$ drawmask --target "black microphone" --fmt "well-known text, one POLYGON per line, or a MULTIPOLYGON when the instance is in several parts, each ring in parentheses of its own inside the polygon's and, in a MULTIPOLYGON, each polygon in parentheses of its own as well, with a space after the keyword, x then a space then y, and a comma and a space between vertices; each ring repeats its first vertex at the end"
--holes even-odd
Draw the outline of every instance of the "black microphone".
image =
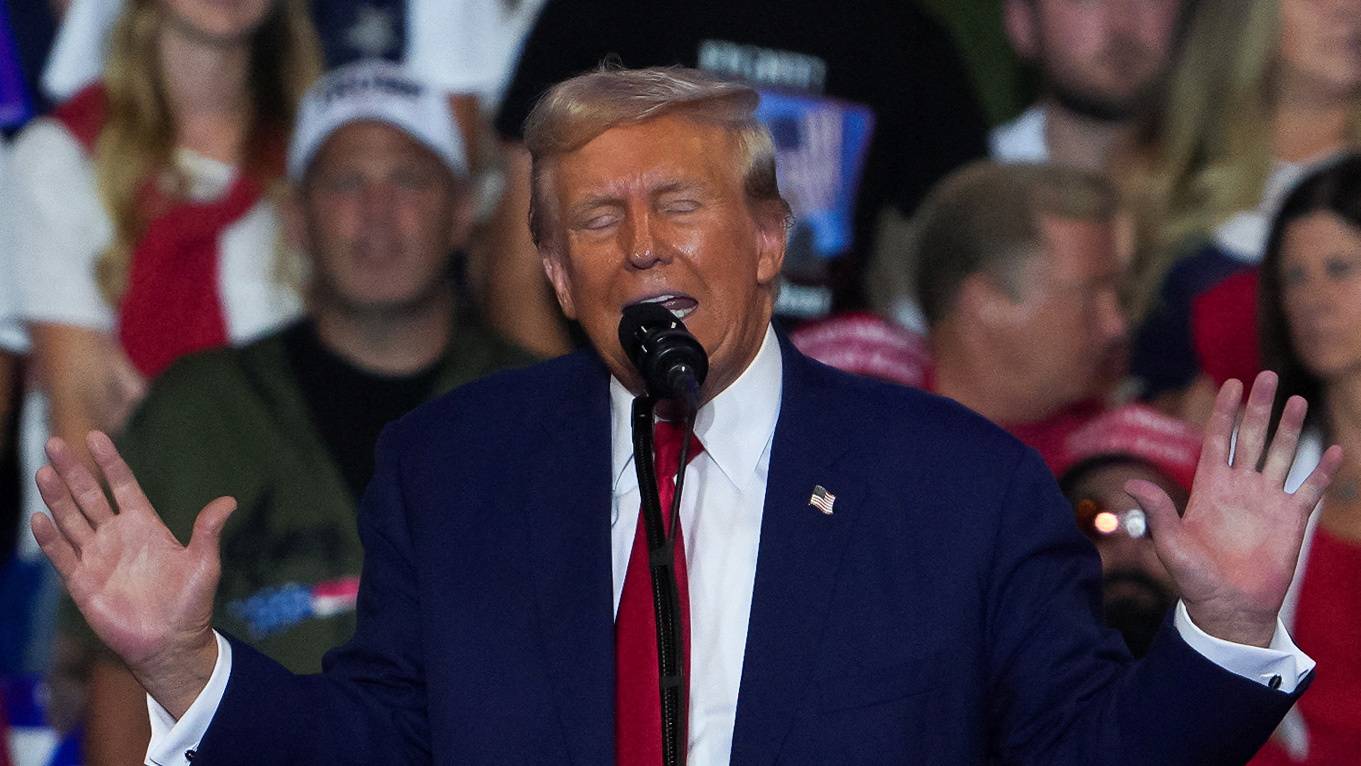
POLYGON ((639 303, 624 308, 619 328, 619 339, 625 353, 641 375, 649 395, 656 399, 679 400, 692 411, 698 407, 699 390, 708 372, 707 354, 701 345, 673 313, 656 303, 639 303))

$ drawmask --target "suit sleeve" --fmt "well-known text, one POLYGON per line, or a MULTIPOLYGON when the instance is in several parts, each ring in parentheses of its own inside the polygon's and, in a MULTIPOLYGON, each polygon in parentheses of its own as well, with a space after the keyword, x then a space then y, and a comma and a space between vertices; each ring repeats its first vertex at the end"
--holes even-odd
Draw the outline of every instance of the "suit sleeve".
POLYGON ((1221 668, 1191 648, 1168 620, 1144 660, 1131 661, 1118 634, 1101 627, 1098 561, 1071 520, 1071 512, 1038 457, 1027 449, 1014 471, 999 517, 988 596, 988 618, 992 719, 997 727, 995 753, 1005 763, 1195 764, 1200 765, 1244 763, 1261 746, 1307 684, 1308 679, 1292 694, 1282 693, 1221 668))
POLYGON ((244 643, 232 638, 232 669, 221 704, 200 745, 194 766, 228 764, 320 764, 427 763, 431 760, 429 729, 426 710, 417 576, 402 495, 398 425, 388 427, 378 442, 375 475, 360 506, 359 527, 366 554, 357 606, 357 629, 351 642, 327 654, 322 675, 296 676, 244 643))

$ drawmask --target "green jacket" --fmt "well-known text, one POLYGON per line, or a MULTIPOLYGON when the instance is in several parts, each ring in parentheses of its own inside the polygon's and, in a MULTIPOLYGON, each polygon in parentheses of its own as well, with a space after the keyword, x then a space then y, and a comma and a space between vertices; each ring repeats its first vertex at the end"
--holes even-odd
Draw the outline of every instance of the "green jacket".
MULTIPOLYGON (((353 631, 353 593, 362 564, 362 549, 356 530, 356 508, 346 483, 311 420, 310 410, 293 374, 280 332, 246 346, 211 351, 183 358, 159 377, 119 441, 120 449, 140 481, 147 496, 179 541, 187 543, 197 512, 212 499, 230 494, 239 504, 222 533, 222 577, 215 605, 214 626, 246 640, 294 672, 316 672, 324 651, 345 641, 353 631)), ((529 363, 532 359, 476 324, 463 320, 456 327, 432 396, 497 370, 529 363)), ((70 607, 64 623, 91 638, 78 614, 70 607)))

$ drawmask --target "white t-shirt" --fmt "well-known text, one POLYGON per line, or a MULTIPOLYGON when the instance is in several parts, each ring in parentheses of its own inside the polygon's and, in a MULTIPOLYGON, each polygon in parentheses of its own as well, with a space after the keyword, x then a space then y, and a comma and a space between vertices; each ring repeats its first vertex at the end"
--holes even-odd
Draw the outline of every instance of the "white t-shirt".
POLYGON ((46 95, 55 103, 63 102, 100 77, 102 73, 107 50, 107 36, 125 6, 125 0, 71 0, 59 27, 42 74, 42 87, 46 95))
MULTIPOLYGON (((9 216, 0 215, 0 350, 17 354, 27 354, 28 341, 19 309, 19 295, 14 250, 8 243, 8 235, 4 232, 9 216)), ((9 144, 0 138, 0 212, 11 207, 10 190, 10 180, 7 164, 9 144)))
POLYGON ((437 88, 450 93, 471 93, 477 95, 485 113, 494 114, 517 61, 523 41, 537 17, 545 0, 407 0, 407 34, 406 65, 413 74, 437 88))

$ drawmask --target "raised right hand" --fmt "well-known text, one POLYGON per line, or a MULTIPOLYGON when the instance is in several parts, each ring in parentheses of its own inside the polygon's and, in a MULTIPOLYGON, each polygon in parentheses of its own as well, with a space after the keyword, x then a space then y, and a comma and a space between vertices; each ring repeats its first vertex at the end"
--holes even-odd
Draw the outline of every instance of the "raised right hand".
POLYGON ((232 498, 217 498, 199 512, 188 546, 181 545, 161 521, 107 435, 98 431, 87 435, 87 447, 105 479, 118 509, 116 513, 98 482, 60 438, 52 438, 45 448, 49 462, 36 476, 42 497, 53 517, 35 513, 31 524, 34 537, 57 569, 71 597, 99 638, 119 657, 148 692, 173 716, 180 717, 206 684, 216 661, 217 647, 211 624, 214 596, 220 576, 219 541, 222 528, 236 505, 232 498))

